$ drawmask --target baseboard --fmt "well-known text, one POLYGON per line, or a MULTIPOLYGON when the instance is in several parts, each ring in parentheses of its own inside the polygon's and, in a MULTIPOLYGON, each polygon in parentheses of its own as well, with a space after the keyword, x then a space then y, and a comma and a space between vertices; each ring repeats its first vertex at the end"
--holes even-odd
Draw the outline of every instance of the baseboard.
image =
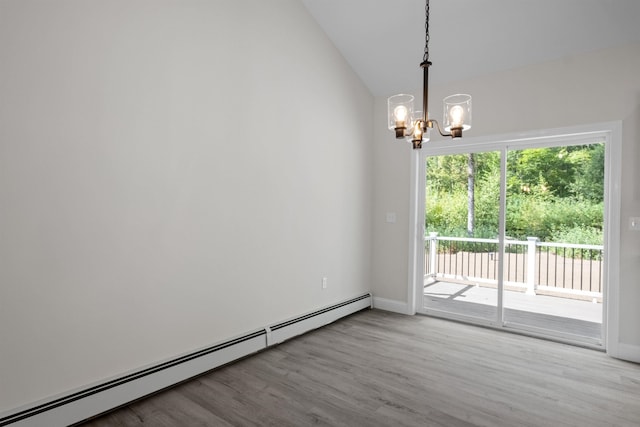
POLYGON ((373 297, 373 307, 377 309, 403 314, 410 313, 408 305, 406 302, 382 298, 380 297, 373 297))
POLYGON ((273 345, 333 322, 352 313, 371 307, 371 294, 364 295, 294 318, 261 329, 161 363, 46 401, 36 403, 20 409, 0 414, 0 427, 8 426, 17 427, 61 427, 75 424, 176 384, 267 348, 273 345))
POLYGON ((364 309, 372 307, 371 296, 368 294, 361 297, 328 307, 303 316, 298 317, 270 326, 270 333, 268 337, 267 345, 273 345, 302 334, 311 330, 319 328, 348 315, 364 309))

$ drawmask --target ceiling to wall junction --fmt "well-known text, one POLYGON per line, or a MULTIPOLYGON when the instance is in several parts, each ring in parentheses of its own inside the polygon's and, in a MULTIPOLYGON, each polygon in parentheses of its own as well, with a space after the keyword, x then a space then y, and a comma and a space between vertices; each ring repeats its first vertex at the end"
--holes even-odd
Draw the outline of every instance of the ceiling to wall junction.
MULTIPOLYGON (((640 41, 640 0, 430 0, 430 60, 434 63, 430 70, 430 79, 432 83, 460 80, 586 52, 640 41)), ((420 86, 422 76, 419 66, 424 52, 424 0, 302 0, 306 7, 373 94, 379 96, 411 91, 420 86)))

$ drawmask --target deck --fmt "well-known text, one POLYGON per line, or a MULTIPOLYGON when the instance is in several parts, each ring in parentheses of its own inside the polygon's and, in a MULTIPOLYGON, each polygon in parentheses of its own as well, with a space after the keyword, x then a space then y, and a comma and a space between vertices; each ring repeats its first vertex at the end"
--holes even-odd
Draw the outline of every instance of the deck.
MULTIPOLYGON (((523 292, 506 290, 504 297, 504 321, 513 324, 582 337, 594 341, 599 341, 602 336, 602 324, 603 312, 601 303, 589 301, 544 295, 529 295, 523 292)), ((448 311, 453 314, 485 319, 497 319, 497 289, 469 283, 439 280, 435 281, 430 280, 425 283, 424 292, 424 304, 426 308, 448 311)))

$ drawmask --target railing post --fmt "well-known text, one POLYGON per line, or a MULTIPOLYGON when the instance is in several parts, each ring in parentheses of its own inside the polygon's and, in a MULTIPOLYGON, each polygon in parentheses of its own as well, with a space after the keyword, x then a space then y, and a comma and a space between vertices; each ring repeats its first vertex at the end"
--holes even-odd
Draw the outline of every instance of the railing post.
POLYGON ((535 283, 535 275, 536 267, 535 262, 536 248, 536 244, 538 241, 538 237, 527 237, 528 242, 527 251, 527 281, 526 285, 527 287, 526 294, 530 295, 534 295, 537 293, 535 291, 537 287, 535 283))
POLYGON ((435 279, 437 274, 436 268, 437 264, 436 265, 437 249, 437 240, 438 232, 430 232, 429 235, 430 246, 429 251, 429 274, 435 279))

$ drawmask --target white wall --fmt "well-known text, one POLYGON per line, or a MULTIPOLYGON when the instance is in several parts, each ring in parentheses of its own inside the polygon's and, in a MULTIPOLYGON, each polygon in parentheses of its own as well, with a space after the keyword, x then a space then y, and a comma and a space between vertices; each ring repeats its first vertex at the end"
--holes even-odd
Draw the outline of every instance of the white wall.
POLYGON ((370 291, 373 99, 298 0, 107 0, 3 0, 0 4, 0 385, 0 411, 13 408, 244 333, 370 291), (321 277, 328 277, 328 290, 321 290, 321 277))
MULTIPOLYGON (((622 120, 623 130, 621 175, 622 179, 621 191, 620 280, 620 343, 631 348, 638 358, 640 351, 640 233, 628 231, 628 217, 640 215, 640 150, 638 143, 640 136, 640 44, 599 51, 464 81, 430 87, 430 105, 435 114, 434 118, 439 119, 442 97, 452 93, 470 93, 474 96, 473 127, 466 136, 484 136, 622 120)), ((373 226, 374 234, 372 287, 375 297, 403 302, 407 301, 409 229, 408 224, 410 148, 407 144, 396 142, 392 133, 386 129, 386 98, 376 98, 374 160, 375 164, 373 226), (397 224, 390 224, 383 222, 387 211, 399 211, 397 224)), ((421 94, 421 87, 413 93, 421 94)))

